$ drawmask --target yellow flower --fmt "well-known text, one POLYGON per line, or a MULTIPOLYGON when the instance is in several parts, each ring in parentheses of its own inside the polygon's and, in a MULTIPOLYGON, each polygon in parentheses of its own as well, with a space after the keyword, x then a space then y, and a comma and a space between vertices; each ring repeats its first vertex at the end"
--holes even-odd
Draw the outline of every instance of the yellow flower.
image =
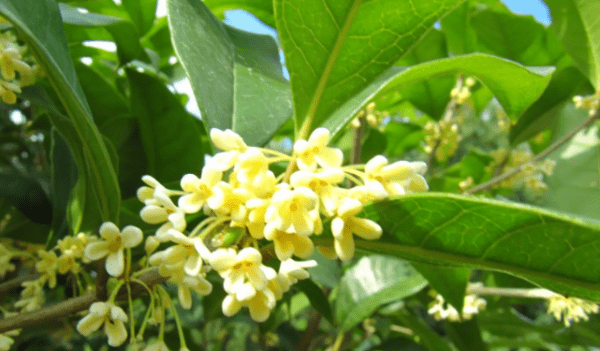
POLYGON ((88 315, 81 319, 77 325, 78 332, 84 336, 88 336, 93 332, 99 329, 104 323, 104 331, 108 338, 108 342, 110 346, 117 347, 124 343, 127 338, 127 332, 124 323, 128 321, 128 317, 122 309, 111 302, 95 302, 90 306, 88 315))
POLYGON ((121 232, 116 225, 110 222, 104 222, 98 231, 103 240, 92 242, 86 246, 84 253, 87 258, 94 261, 107 256, 105 266, 107 272, 112 276, 117 277, 123 274, 125 263, 124 252, 122 251, 126 248, 131 248, 140 244, 143 238, 142 232, 139 228, 132 226, 125 226, 121 232))
POLYGON ((236 295, 232 294, 227 295, 223 301, 222 306, 222 311, 225 316, 233 316, 244 306, 249 308, 250 314, 252 319, 257 322, 263 322, 267 320, 271 311, 275 307, 276 299, 274 294, 270 289, 265 289, 261 291, 257 291, 255 295, 249 299, 241 301, 236 298, 236 295))
POLYGON ((50 288, 54 288, 56 285, 56 273, 58 269, 58 259, 56 255, 53 251, 48 252, 43 250, 39 250, 38 254, 42 260, 36 263, 36 270, 41 273, 44 278, 48 280, 48 284, 50 288))
POLYGON ((265 233, 270 232, 273 228, 290 233, 295 233, 307 236, 317 232, 316 222, 320 220, 317 205, 318 199, 315 193, 307 187, 299 187, 293 190, 281 189, 275 193, 265 215, 266 222, 265 233))
POLYGON ((549 305, 547 313, 553 315, 555 319, 559 321, 562 319, 566 327, 570 326, 572 321, 577 322, 581 320, 588 320, 588 314, 593 313, 597 313, 600 311, 598 304, 577 298, 561 296, 557 294, 549 299, 549 305))
POLYGON ((343 154, 340 149, 327 147, 331 133, 325 128, 316 128, 311 134, 308 140, 297 140, 294 145, 294 152, 297 156, 297 165, 302 170, 316 170, 317 164, 323 167, 334 168, 338 168, 341 166, 343 159, 343 154))
POLYGON ((265 239, 273 241, 276 255, 282 261, 290 258, 294 255, 303 258, 307 258, 313 253, 314 245, 310 238, 306 236, 294 233, 287 233, 277 229, 270 227, 271 231, 265 232, 265 239))
POLYGON ((353 258, 355 249, 353 235, 354 234, 368 240, 378 239, 382 233, 381 227, 376 223, 368 219, 354 217, 362 210, 362 204, 357 199, 347 199, 338 207, 336 217, 332 220, 331 225, 332 232, 334 239, 334 246, 337 256, 343 261, 347 261, 353 258))
POLYGON ((145 207, 140 212, 141 219, 147 223, 154 224, 165 223, 156 231, 156 235, 159 240, 163 241, 163 236, 168 230, 173 229, 180 231, 184 231, 187 225, 184 210, 176 206, 166 193, 154 191, 154 198, 145 201, 145 207))
POLYGON ((183 261, 179 260, 176 264, 168 265, 170 264, 162 265, 159 269, 160 274, 169 278, 166 282, 176 284, 178 288, 178 298, 182 307, 185 309, 190 309, 192 305, 191 290, 195 291, 198 294, 204 296, 209 295, 212 291, 212 285, 204 276, 199 274, 195 275, 187 275, 183 266, 183 261))
POLYGON ((407 193, 425 191, 429 188, 422 174, 426 172, 426 164, 423 162, 415 162, 399 161, 392 164, 388 165, 388 161, 383 155, 378 155, 371 159, 365 166, 366 179, 365 180, 366 186, 377 190, 375 192, 380 192, 380 183, 385 189, 389 196, 399 195, 403 195, 407 193))
POLYGON ((241 153, 245 152, 248 147, 239 135, 228 129, 223 131, 213 128, 210 132, 211 139, 216 147, 224 151, 216 154, 210 159, 209 164, 214 167, 222 171, 225 171, 233 167, 241 153))
POLYGON ((202 168, 202 174, 200 178, 192 174, 187 174, 182 177, 181 182, 181 188, 187 193, 178 199, 178 206, 187 213, 196 213, 200 211, 206 202, 213 194, 213 188, 222 178, 222 172, 213 167, 207 165, 202 168))
POLYGON ((305 171, 298 171, 293 173, 290 179, 290 183, 294 188, 301 187, 306 187, 314 191, 319 197, 321 204, 322 204, 321 211, 324 215, 329 216, 333 215, 338 205, 339 189, 336 185, 341 183, 345 178, 344 172, 339 168, 328 168, 316 173, 305 171))

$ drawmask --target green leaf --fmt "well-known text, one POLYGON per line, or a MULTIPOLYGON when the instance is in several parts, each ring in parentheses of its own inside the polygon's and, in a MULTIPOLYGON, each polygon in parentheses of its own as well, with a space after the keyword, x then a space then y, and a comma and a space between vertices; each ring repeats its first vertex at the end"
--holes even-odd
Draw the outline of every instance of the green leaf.
POLYGON ((50 224, 52 219, 52 205, 45 192, 39 182, 25 175, 20 174, 6 173, 0 173, 0 197, 6 199, 10 204, 14 206, 31 221, 41 224, 50 224))
POLYGON ((267 142, 291 115, 291 98, 288 82, 283 78, 277 45, 271 36, 245 32, 225 25, 218 21, 201 0, 170 0, 167 2, 169 23, 174 48, 187 74, 202 115, 202 119, 208 131, 212 128, 230 129, 241 135, 248 145, 261 145, 267 142))
POLYGON ((511 145, 516 145, 536 135, 550 126, 558 116, 556 112, 565 101, 569 102, 575 91, 587 82, 586 78, 573 66, 569 66, 554 73, 551 80, 541 97, 527 109, 519 119, 516 125, 510 129, 510 139, 511 145))
POLYGON ((477 320, 477 317, 474 317, 470 320, 459 322, 451 322, 445 321, 444 324, 447 333, 459 351, 469 351, 476 350, 485 351, 489 349, 483 341, 477 320))
POLYGON ((447 342, 428 326, 424 323, 422 319, 410 312, 405 310, 400 310, 391 317, 398 319, 415 333, 415 335, 419 336, 422 343, 431 351, 453 351, 448 342, 447 342))
POLYGON ((403 299, 416 293, 427 285, 427 281, 405 261, 396 258, 376 255, 361 258, 352 268, 346 271, 340 283, 340 287, 335 302, 335 318, 341 331, 345 332, 364 320, 384 304, 403 299))
POLYGON ((467 267, 496 270, 519 276, 562 294, 591 300, 600 301, 600 257, 595 244, 600 233, 600 226, 588 224, 580 220, 533 207, 503 202, 447 194, 429 193, 425 194, 413 194, 365 206, 366 217, 380 224, 384 233, 381 239, 374 241, 356 240, 357 251, 390 255, 415 261, 421 263, 453 265, 457 267, 467 267))
POLYGON ((466 54, 476 51, 476 34, 470 24, 471 13, 470 9, 472 1, 467 0, 441 20, 441 25, 442 31, 446 37, 449 51, 456 55, 466 54))
POLYGON ((131 0, 122 2, 123 6, 128 13, 136 27, 137 31, 143 36, 152 26, 154 22, 156 14, 157 6, 157 0, 131 0))
POLYGON ((98 31, 93 29, 105 28, 111 35, 117 47, 117 52, 121 65, 137 59, 148 63, 150 59, 140 43, 138 31, 132 22, 121 17, 104 15, 91 12, 83 13, 68 5, 59 3, 61 15, 65 24, 76 26, 89 27, 89 29, 81 31, 76 36, 70 35, 68 42, 90 40, 99 40, 103 39, 96 34, 98 31))
POLYGON ((453 75, 460 73, 478 78, 496 97, 506 112, 511 118, 515 119, 520 115, 541 95, 551 79, 552 67, 526 67, 512 61, 485 54, 471 54, 467 55, 431 61, 409 67, 392 67, 374 83, 337 110, 333 114, 323 125, 328 128, 335 134, 358 112, 359 100, 363 103, 369 100, 378 93, 384 95, 393 92, 399 88, 416 84, 434 77, 453 75))
POLYGON ((50 226, 46 224, 41 224, 33 222, 20 212, 16 207, 12 206, 2 198, 0 198, 0 214, 4 221, 3 226, 0 230, 0 237, 5 237, 14 239, 23 242, 39 244, 44 244, 49 236, 50 226))
POLYGON ((301 280, 294 284, 294 287, 300 290, 306 295, 310 302, 312 307, 317 311, 328 321, 332 324, 334 323, 333 314, 330 303, 327 299, 327 297, 323 292, 319 286, 309 279, 304 279, 306 280, 301 280))
POLYGON ((600 86, 600 23, 598 19, 600 16, 600 12, 597 1, 593 0, 545 0, 546 3, 550 10, 553 22, 552 26, 555 30, 565 49, 573 59, 576 65, 585 75, 597 90, 600 86))
MULTIPOLYGON (((279 32, 292 87, 296 133, 301 137, 306 138, 311 130, 323 124, 335 110, 358 94, 374 82, 420 39, 433 24, 452 8, 459 4, 462 0, 442 0, 404 1, 400 2, 392 0, 381 1, 341 0, 332 1, 304 0, 289 1, 277 0, 274 3, 277 28, 279 32), (304 130, 299 132, 302 125, 304 130)), ((352 108, 360 108, 361 104, 352 108)))
POLYGON ((69 53, 58 6, 53 0, 1 0, 0 5, 0 13, 16 26, 39 64, 43 68, 69 116, 69 121, 51 113, 51 121, 67 141, 76 161, 80 177, 89 179, 87 191, 100 210, 101 221, 118 221, 120 194, 116 173, 112 165, 108 152, 100 134, 94 125, 90 110, 78 81, 69 53))
MULTIPOLYGON (((413 85, 400 88, 399 91, 403 99, 407 99, 411 103, 420 110, 435 119, 440 119, 445 111, 448 102, 450 98, 450 93, 455 84, 455 76, 450 77, 437 77, 428 79, 413 85)), ((433 29, 424 36, 421 41, 397 62, 395 65, 405 67, 414 66, 424 62, 448 57, 445 37, 440 31, 433 29)))
POLYGON ((273 11, 273 1, 269 0, 205 0, 204 3, 219 19, 223 19, 225 11, 229 10, 238 9, 246 10, 251 13, 263 22, 271 27, 275 27, 275 21, 273 11))
POLYGON ((467 287, 471 273, 471 270, 466 268, 450 268, 442 266, 436 266, 414 262, 412 265, 430 284, 433 289, 443 296, 445 301, 449 303, 459 311, 462 311, 467 287))
POLYGON ((180 103, 178 98, 174 96, 162 82, 155 77, 126 68, 131 88, 131 103, 132 113, 138 120, 144 150, 148 160, 148 168, 147 172, 161 182, 178 181, 186 173, 200 174, 204 159, 205 152, 202 147, 201 132, 191 116, 180 103))

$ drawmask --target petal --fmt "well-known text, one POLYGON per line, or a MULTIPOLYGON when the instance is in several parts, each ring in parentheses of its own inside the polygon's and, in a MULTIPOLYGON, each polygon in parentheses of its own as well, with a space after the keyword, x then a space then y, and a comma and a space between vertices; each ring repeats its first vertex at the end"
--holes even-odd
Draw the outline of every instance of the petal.
POLYGON ((196 191, 197 189, 197 185, 200 181, 200 180, 196 175, 192 174, 186 174, 181 178, 180 185, 181 187, 184 192, 188 193, 192 193, 196 191))
POLYGON ((224 315, 229 317, 235 315, 241 309, 242 305, 233 295, 227 295, 223 301, 222 306, 222 311, 224 315))
POLYGON ((89 336, 93 332, 99 329, 104 321, 104 317, 99 317, 95 315, 90 313, 81 319, 78 323, 76 328, 79 333, 84 336, 89 336))
POLYGON ((388 159, 381 155, 377 155, 367 162, 365 166, 365 171, 367 174, 371 174, 379 172, 384 166, 388 164, 388 159))
POLYGON ((184 286, 181 284, 178 285, 178 298, 183 309, 190 309, 192 305, 192 302, 190 290, 188 287, 184 286))
POLYGON ((119 229, 114 223, 110 222, 104 222, 101 226, 99 230, 99 232, 100 236, 108 241, 109 241, 113 240, 116 236, 120 234, 120 230, 119 229))
POLYGON ((187 213, 196 213, 200 211, 205 202, 206 201, 195 193, 191 194, 187 194, 182 196, 178 199, 178 205, 181 209, 187 213))
POLYGON ((195 276, 195 275, 199 274, 203 264, 203 262, 200 256, 199 255, 195 256, 194 255, 188 257, 184 266, 184 269, 185 273, 191 276, 195 276))
POLYGON ((142 242, 143 236, 142 231, 138 228, 129 224, 128 226, 124 227, 121 233, 122 243, 125 248, 130 248, 134 247, 138 245, 142 242))
POLYGON ((115 253, 110 253, 107 257, 105 265, 106 270, 110 275, 114 277, 118 277, 122 275, 124 270, 124 254, 122 249, 120 249, 115 253))
POLYGON ((90 313, 94 315, 99 317, 103 317, 107 315, 109 312, 110 308, 110 304, 105 302, 96 302, 91 305, 89 309, 90 313))
POLYGON ((316 128, 311 134, 309 137, 308 142, 311 146, 319 146, 323 147, 327 145, 329 141, 330 137, 330 132, 327 128, 319 127, 321 128, 316 128))
POLYGON ((340 149, 334 148, 325 148, 315 156, 316 160, 322 167, 337 168, 341 167, 343 160, 343 153, 340 149))
POLYGON ((156 224, 161 223, 166 221, 168 215, 166 210, 162 207, 157 206, 153 205, 149 205, 144 207, 140 212, 140 216, 143 221, 150 224, 156 224))
POLYGON ((291 258, 294 252, 294 246, 290 240, 282 239, 277 239, 279 240, 274 240, 274 242, 275 252, 278 259, 282 261, 291 258))
POLYGON ((115 347, 122 345, 126 341, 127 337, 127 332, 123 322, 119 321, 112 323, 107 321, 104 325, 104 329, 105 333, 108 337, 108 345, 115 347))
POLYGON ((240 261, 244 261, 258 263, 262 262, 262 256, 259 251, 254 248, 250 247, 249 247, 242 249, 237 255, 237 260, 240 261))
POLYGON ((424 177, 420 175, 415 175, 411 180, 411 182, 408 188, 410 192, 418 192, 427 191, 428 189, 428 185, 424 177))
POLYGON ((370 240, 379 239, 382 234, 382 230, 380 226, 375 222, 368 219, 360 218, 353 218, 351 224, 353 233, 365 239, 370 240))
POLYGON ((236 251, 230 248, 228 249, 218 249, 214 251, 211 255, 210 260, 210 264, 217 272, 221 273, 229 269, 237 262, 236 255, 236 251))
POLYGON ((97 241, 88 244, 85 249, 84 253, 85 257, 91 261, 94 261, 104 257, 110 253, 108 249, 109 244, 105 241, 97 241))
POLYGON ((339 217, 335 217, 332 221, 331 224, 331 228, 333 237, 337 239, 338 238, 342 238, 344 234, 345 224, 343 219, 339 217))
POLYGON ((113 305, 110 309, 110 319, 114 321, 118 321, 127 322, 128 318, 127 314, 123 311, 123 309, 117 306, 113 305))
POLYGON ((335 252, 339 258, 343 261, 347 261, 353 258, 355 249, 354 242, 352 235, 347 235, 339 239, 335 238, 334 243, 335 252))
POLYGON ((295 255, 301 258, 307 258, 312 255, 314 249, 314 245, 311 239, 305 236, 295 235, 293 239, 294 251, 294 255, 295 255))
POLYGON ((244 283, 246 284, 243 284, 236 290, 235 295, 236 299, 240 301, 246 301, 251 299, 255 296, 257 292, 253 285, 248 283, 244 283))

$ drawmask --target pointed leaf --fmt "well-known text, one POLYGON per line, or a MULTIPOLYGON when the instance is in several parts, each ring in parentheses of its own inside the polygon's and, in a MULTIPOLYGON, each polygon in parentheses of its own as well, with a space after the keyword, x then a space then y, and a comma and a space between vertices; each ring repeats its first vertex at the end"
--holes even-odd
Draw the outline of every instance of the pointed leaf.
POLYGON ((68 142, 77 163, 80 176, 89 178, 88 187, 91 198, 98 202, 98 207, 103 221, 118 221, 120 201, 120 193, 116 173, 112 165, 108 152, 100 134, 94 125, 90 110, 78 81, 70 56, 58 7, 55 1, 47 0, 1 0, 0 5, 0 13, 19 29, 22 37, 47 75, 49 80, 59 96, 70 118, 64 123, 56 118, 51 119, 54 125, 68 142))
POLYGON ((542 94, 550 80, 553 67, 526 67, 512 61, 485 54, 470 54, 461 56, 431 61, 405 68, 393 67, 386 72, 373 83, 335 111, 329 119, 322 125, 332 130, 332 134, 337 133, 358 112, 359 107, 378 93, 382 95, 393 92, 399 88, 421 82, 430 78, 460 73, 478 78, 485 85, 491 90, 509 116, 515 119, 542 94))
POLYGON ((291 98, 289 90, 289 84, 282 75, 277 46, 272 37, 265 35, 252 34, 220 23, 201 0, 168 0, 167 5, 173 45, 189 79, 207 130, 212 128, 231 129, 242 136, 248 145, 261 145, 268 141, 285 121, 291 116, 291 98))
POLYGON ((306 280, 301 280, 294 284, 294 287, 300 290, 306 295, 310 302, 312 307, 317 311, 328 321, 333 324, 333 314, 330 303, 327 299, 327 297, 323 292, 319 286, 309 279, 304 279, 306 280))
POLYGON ((436 266, 414 262, 412 265, 425 279, 427 279, 433 289, 443 296, 445 301, 449 303, 459 311, 462 311, 467 287, 471 273, 471 270, 466 268, 450 268, 442 266, 436 266))
POLYGON ((403 299, 416 293, 427 285, 427 281, 405 261, 390 257, 373 255, 359 259, 355 266, 346 271, 340 283, 341 285, 335 301, 335 318, 341 331, 347 331, 369 316, 384 304, 403 299))
POLYGON ((339 0, 331 1, 309 0, 274 0, 276 22, 291 80, 294 104, 294 115, 297 134, 302 124, 307 123, 300 136, 306 138, 311 130, 324 123, 335 110, 371 84, 425 34, 427 30, 447 12, 461 2, 461 0, 383 1, 339 0))
POLYGON ((205 0, 204 2, 209 9, 219 18, 223 20, 225 11, 229 10, 240 9, 245 10, 251 13, 263 22, 271 27, 275 27, 275 21, 273 11, 273 1, 269 0, 205 0))
POLYGON ((476 350, 484 351, 488 350, 487 346, 482 339, 481 332, 476 317, 473 317, 473 319, 461 322, 451 322, 445 321, 444 324, 447 333, 459 351, 469 351, 476 350))

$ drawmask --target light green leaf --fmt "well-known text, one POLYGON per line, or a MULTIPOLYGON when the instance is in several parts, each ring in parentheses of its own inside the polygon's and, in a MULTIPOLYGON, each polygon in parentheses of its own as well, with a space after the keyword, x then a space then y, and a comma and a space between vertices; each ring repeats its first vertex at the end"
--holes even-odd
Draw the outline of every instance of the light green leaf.
POLYGON ((132 113, 139 121, 140 134, 148 162, 147 172, 161 182, 177 181, 186 173, 200 174, 204 159, 204 152, 201 140, 201 132, 191 116, 185 109, 179 101, 159 79, 129 68, 126 70, 131 88, 131 101, 132 113))
POLYGON ((600 88, 600 23, 597 18, 600 18, 600 9, 596 0, 545 0, 551 12, 553 22, 552 25, 563 44, 566 50, 574 60, 576 66, 585 74, 596 89, 600 88))
POLYGON ((421 38, 432 25, 451 9, 459 4, 462 0, 384 1, 339 0, 332 1, 307 0, 276 0, 274 4, 276 22, 290 75, 294 104, 295 132, 305 139, 311 130, 323 124, 333 112, 373 83, 421 38))
POLYGON ((275 21, 273 11, 273 1, 269 0, 204 0, 205 5, 219 18, 223 20, 225 11, 229 10, 238 9, 246 10, 251 13, 263 22, 271 27, 275 27, 275 21))
POLYGON ((288 83, 282 75, 277 45, 272 37, 245 32, 225 25, 218 21, 201 0, 169 0, 167 4, 169 22, 174 48, 187 74, 202 115, 206 128, 231 129, 242 136, 248 145, 261 145, 267 142, 278 129, 291 115, 291 97, 288 83))
POLYGON ((360 106, 369 100, 379 92, 383 95, 394 91, 400 88, 421 82, 430 78, 460 73, 478 78, 496 97, 506 112, 511 118, 515 119, 542 94, 549 82, 553 71, 553 67, 526 67, 512 61, 485 54, 470 54, 466 55, 426 62, 415 66, 403 68, 399 67, 393 67, 380 77, 376 81, 334 112, 324 124, 335 135, 358 111, 360 106))
POLYGON ((580 220, 533 207, 504 202, 437 193, 409 195, 365 206, 365 215, 380 224, 384 233, 381 239, 374 241, 356 240, 357 251, 391 255, 423 263, 452 265, 462 267, 497 270, 519 276, 562 294, 600 301, 600 255, 596 243, 600 234, 600 227, 580 220))
POLYGON ((340 287, 335 302, 335 318, 341 331, 347 331, 368 317, 380 307, 387 303, 400 300, 416 293, 427 285, 427 281, 405 261, 390 257, 374 255, 359 259, 355 266, 346 271, 340 283, 340 287))
POLYGON ((69 116, 69 121, 51 113, 51 121, 67 141, 76 161, 80 176, 89 179, 86 191, 90 193, 87 198, 97 202, 97 206, 100 210, 101 220, 118 222, 120 202, 120 193, 116 173, 101 135, 94 125, 90 110, 78 81, 69 52, 57 3, 50 0, 1 0, 0 5, 0 13, 19 29, 22 37, 47 75, 52 85, 59 96, 69 116))
POLYGON ((157 0, 131 0, 122 2, 122 6, 126 9, 133 22, 136 26, 138 32, 143 35, 151 28, 154 22, 156 14, 157 6, 157 0))

